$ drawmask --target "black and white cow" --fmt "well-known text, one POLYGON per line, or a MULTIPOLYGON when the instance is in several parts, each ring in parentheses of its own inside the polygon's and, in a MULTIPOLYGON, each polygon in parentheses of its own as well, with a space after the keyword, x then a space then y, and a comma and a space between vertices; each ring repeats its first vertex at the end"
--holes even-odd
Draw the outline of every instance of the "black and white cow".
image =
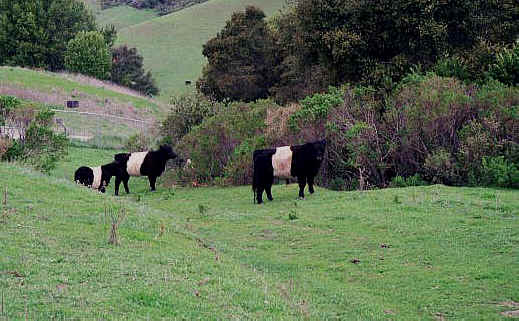
POLYGON ((169 145, 162 145, 157 151, 151 151, 128 153, 121 153, 114 156, 114 160, 127 163, 121 176, 116 178, 115 187, 115 195, 118 195, 119 187, 122 180, 126 193, 129 193, 128 182, 130 176, 148 176, 151 191, 155 191, 155 187, 156 179, 164 172, 166 164, 168 160, 177 158, 177 156, 169 145))
POLYGON ((310 193, 314 193, 314 179, 318 172, 324 155, 326 144, 326 140, 322 140, 316 142, 308 143, 301 145, 285 146, 272 149, 256 150, 253 154, 253 181, 252 188, 255 195, 255 200, 259 204, 263 203, 262 198, 263 191, 266 191, 268 200, 273 200, 271 190, 274 177, 289 179, 291 177, 297 177, 299 188, 299 197, 304 199, 304 188, 308 182, 310 193))
POLYGON ((120 177, 124 171, 124 166, 128 158, 121 157, 123 162, 119 161, 115 161, 111 163, 104 165, 96 167, 90 167, 84 166, 80 167, 75 171, 74 178, 75 182, 97 190, 105 194, 106 188, 110 182, 112 176, 120 177))

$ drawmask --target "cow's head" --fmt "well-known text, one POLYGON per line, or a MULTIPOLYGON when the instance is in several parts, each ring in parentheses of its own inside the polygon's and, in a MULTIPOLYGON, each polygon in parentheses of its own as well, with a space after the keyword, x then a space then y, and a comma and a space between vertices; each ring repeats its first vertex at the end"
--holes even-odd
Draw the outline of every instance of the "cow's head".
POLYGON ((166 156, 166 159, 174 159, 178 157, 179 156, 175 153, 170 145, 165 144, 160 146, 159 150, 162 154, 166 156))
POLYGON ((323 140, 312 143, 313 151, 314 151, 314 155, 317 161, 322 161, 324 157, 326 145, 326 139, 323 139, 323 140))

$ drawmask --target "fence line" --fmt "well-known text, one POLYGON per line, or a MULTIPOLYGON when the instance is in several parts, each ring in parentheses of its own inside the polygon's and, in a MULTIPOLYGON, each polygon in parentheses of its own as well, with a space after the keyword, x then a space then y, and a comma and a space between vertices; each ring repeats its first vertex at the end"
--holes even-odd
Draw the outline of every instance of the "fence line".
POLYGON ((139 122, 151 125, 153 125, 153 122, 145 121, 146 120, 135 119, 119 116, 107 114, 101 114, 90 112, 71 111, 56 109, 51 109, 52 111, 57 112, 68 113, 72 113, 84 115, 89 115, 101 117, 109 117, 130 121, 139 122))

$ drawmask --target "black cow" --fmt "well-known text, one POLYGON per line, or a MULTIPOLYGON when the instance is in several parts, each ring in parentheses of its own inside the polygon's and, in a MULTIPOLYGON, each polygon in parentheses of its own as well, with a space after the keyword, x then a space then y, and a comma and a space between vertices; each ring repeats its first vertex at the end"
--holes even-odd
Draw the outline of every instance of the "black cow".
POLYGON ((111 163, 104 165, 96 167, 90 167, 84 166, 80 167, 75 171, 74 178, 75 182, 97 190, 105 194, 106 188, 110 182, 112 176, 120 177, 125 170, 124 167, 128 158, 124 159, 122 156, 123 162, 119 161, 115 161, 111 163))
POLYGON ((122 180, 126 193, 129 193, 128 182, 130 176, 148 176, 151 191, 155 191, 155 187, 156 179, 164 172, 166 164, 168 160, 177 158, 177 155, 173 151, 171 146, 167 145, 163 145, 156 151, 152 151, 129 153, 121 153, 114 156, 114 160, 127 163, 121 176, 116 178, 115 187, 115 195, 118 195, 119 187, 122 180))
POLYGON ((299 197, 304 199, 304 189, 307 182, 309 186, 309 192, 313 193, 314 178, 317 174, 321 164, 325 150, 326 144, 326 140, 322 140, 316 142, 300 145, 279 147, 275 149, 256 150, 253 154, 253 181, 252 188, 255 195, 255 200, 259 204, 263 203, 262 198, 263 191, 266 191, 268 200, 273 200, 271 192, 274 177, 286 178, 297 177, 299 188, 299 197))

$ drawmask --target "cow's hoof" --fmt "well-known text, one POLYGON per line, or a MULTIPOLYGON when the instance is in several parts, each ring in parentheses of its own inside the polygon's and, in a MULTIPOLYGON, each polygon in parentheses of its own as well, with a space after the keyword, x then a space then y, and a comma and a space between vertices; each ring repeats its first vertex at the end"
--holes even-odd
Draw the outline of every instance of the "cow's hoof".
POLYGON ((305 197, 303 197, 299 196, 298 199, 299 200, 305 200, 305 197))

